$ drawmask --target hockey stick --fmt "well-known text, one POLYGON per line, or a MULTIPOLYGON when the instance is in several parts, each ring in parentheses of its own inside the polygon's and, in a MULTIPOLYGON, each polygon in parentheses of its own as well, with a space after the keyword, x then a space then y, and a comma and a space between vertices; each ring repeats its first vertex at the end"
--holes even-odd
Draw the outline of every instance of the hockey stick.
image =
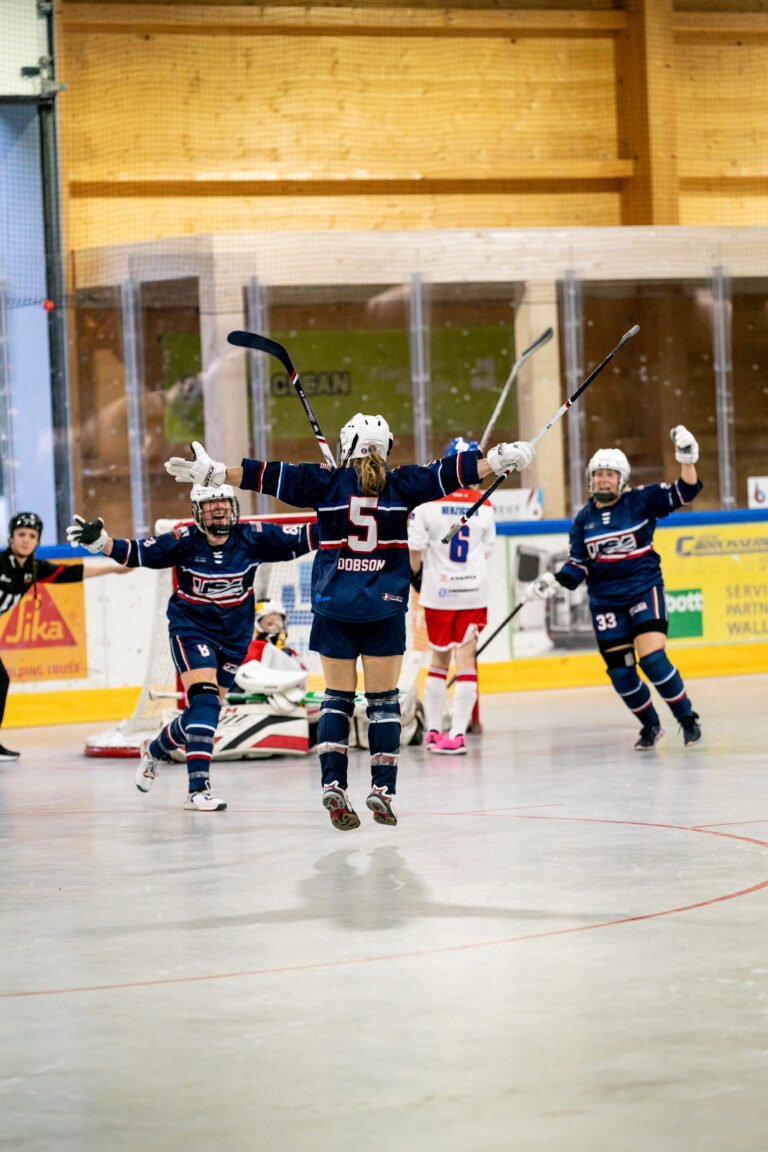
POLYGON ((335 469, 336 462, 333 454, 321 430, 309 400, 304 390, 299 376, 285 347, 272 339, 258 334, 236 330, 228 334, 227 339, 230 344, 256 351, 261 351, 271 355, 278 359, 286 369, 302 404, 325 461, 335 469))
MULTIPOLYGON (((568 410, 578 398, 616 355, 627 341, 636 335, 640 330, 639 325, 635 325, 627 331, 613 350, 598 365, 554 415, 546 425, 539 430, 531 440, 530 444, 535 445, 568 410)), ((480 497, 459 520, 453 525, 442 539, 442 543, 448 543, 511 473, 512 469, 508 469, 496 478, 494 482, 482 493, 480 497)))
POLYGON ((485 452, 497 420, 507 399, 510 390, 519 370, 526 360, 552 339, 553 330, 551 327, 546 330, 522 352, 513 365, 510 373, 499 397, 497 404, 479 443, 480 449, 485 452))
MULTIPOLYGON (((530 600, 526 597, 517 604, 508 615, 477 649, 475 655, 475 660, 486 649, 495 638, 511 621, 516 615, 530 600)), ((450 688, 456 680, 456 674, 454 674, 446 684, 446 688, 450 688)))

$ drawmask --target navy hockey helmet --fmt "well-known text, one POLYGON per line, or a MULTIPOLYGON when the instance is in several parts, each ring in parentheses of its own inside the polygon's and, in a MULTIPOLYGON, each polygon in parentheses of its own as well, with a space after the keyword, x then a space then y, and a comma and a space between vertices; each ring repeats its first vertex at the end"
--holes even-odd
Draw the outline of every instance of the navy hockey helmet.
POLYGON ((470 450, 479 451, 479 445, 477 441, 473 440, 469 440, 462 436, 455 436, 448 444, 444 453, 444 457, 451 457, 456 455, 460 452, 470 450))

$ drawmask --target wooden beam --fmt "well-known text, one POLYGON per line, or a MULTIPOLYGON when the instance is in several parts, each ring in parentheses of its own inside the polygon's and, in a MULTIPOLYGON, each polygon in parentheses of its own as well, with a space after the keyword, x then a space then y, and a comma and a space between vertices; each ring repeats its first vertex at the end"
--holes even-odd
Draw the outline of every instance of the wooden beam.
POLYGON ((674 15, 673 24, 675 38, 699 40, 703 38, 738 39, 768 38, 768 14, 753 12, 727 12, 683 13, 679 12, 674 15))
POLYGON ((616 44, 617 100, 619 119, 619 156, 634 158, 637 168, 636 179, 625 186, 622 207, 622 223, 630 225, 674 225, 679 222, 673 19, 673 0, 627 0, 628 26, 626 32, 619 34, 616 44))
POLYGON ((626 27, 626 15, 619 11, 543 10, 483 10, 443 8, 343 8, 297 4, 291 7, 249 6, 118 4, 65 3, 58 8, 65 33, 115 33, 151 35, 196 34, 207 36, 225 34, 260 35, 380 35, 481 36, 488 37, 530 35, 559 36, 611 35, 626 27))
POLYGON ((294 196, 392 194, 404 195, 465 193, 486 195, 524 187, 526 191, 539 192, 555 187, 562 193, 562 185, 585 186, 610 183, 616 184, 634 177, 633 161, 593 161, 581 160, 563 162, 555 168, 548 162, 523 164, 516 167, 514 173, 494 172, 479 175, 475 167, 471 176, 418 174, 356 175, 290 173, 252 174, 241 173, 202 178, 192 174, 185 177, 178 172, 138 179, 126 174, 107 179, 74 179, 67 186, 72 197, 263 196, 294 196))

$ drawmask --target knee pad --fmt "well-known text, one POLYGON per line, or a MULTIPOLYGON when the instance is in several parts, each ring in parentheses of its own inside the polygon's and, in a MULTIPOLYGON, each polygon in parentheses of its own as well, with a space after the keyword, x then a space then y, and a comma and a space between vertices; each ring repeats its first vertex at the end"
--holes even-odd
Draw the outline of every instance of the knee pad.
POLYGON ((187 692, 188 705, 183 718, 183 728, 187 735, 188 742, 202 743, 213 745, 213 738, 218 722, 221 705, 217 687, 210 683, 194 683, 187 692))
POLYGON ((611 669, 634 668, 636 661, 635 653, 633 647, 621 647, 623 648, 614 649, 607 651, 601 649, 601 654, 605 662, 609 675, 611 669))
POLYGON ((655 687, 659 687, 667 680, 671 680, 676 673, 676 669, 670 662, 665 650, 659 649, 645 656, 641 657, 639 663, 642 670, 655 687))

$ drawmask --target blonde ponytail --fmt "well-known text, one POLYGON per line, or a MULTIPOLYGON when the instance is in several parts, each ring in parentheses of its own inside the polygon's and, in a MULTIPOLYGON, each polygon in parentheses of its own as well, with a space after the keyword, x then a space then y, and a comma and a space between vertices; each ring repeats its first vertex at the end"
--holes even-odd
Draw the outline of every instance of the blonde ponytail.
POLYGON ((383 459, 376 453, 371 453, 364 457, 355 459, 350 463, 356 472, 364 494, 378 496, 383 490, 387 481, 386 465, 383 459))

